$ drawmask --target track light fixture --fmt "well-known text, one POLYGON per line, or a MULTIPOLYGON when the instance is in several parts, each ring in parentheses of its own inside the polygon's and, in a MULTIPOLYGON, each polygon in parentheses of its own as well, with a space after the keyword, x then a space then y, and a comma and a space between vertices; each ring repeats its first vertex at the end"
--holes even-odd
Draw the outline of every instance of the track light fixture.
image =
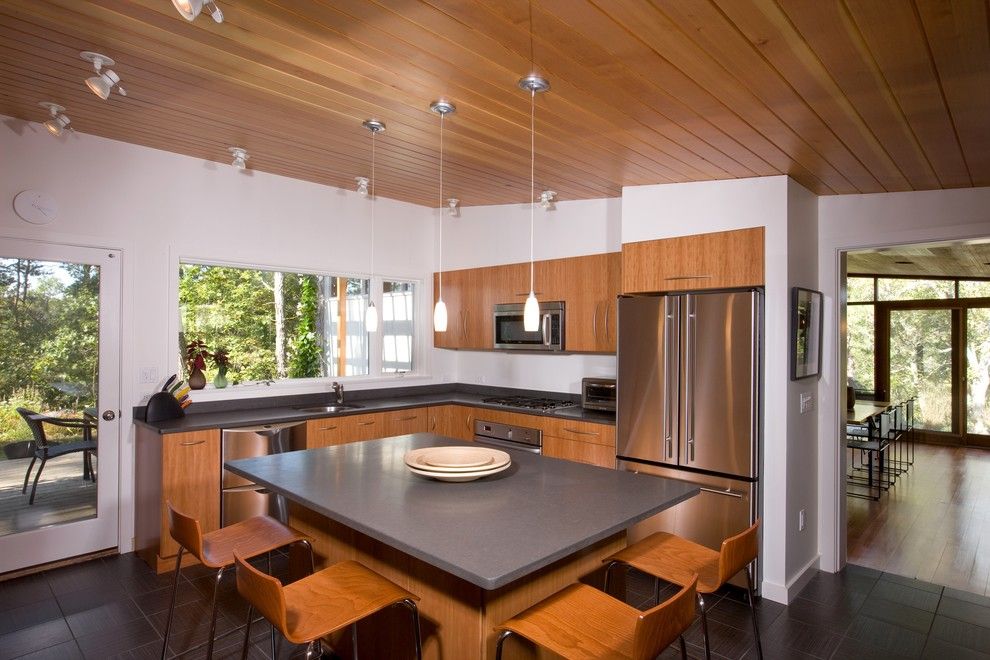
POLYGON ((44 122, 44 126, 54 137, 60 137, 64 130, 72 130, 70 119, 63 113, 65 108, 57 104, 50 102, 40 102, 39 105, 49 111, 50 119, 44 122))
POLYGON ((540 201, 540 205, 543 209, 548 211, 555 210, 555 204, 557 193, 551 190, 545 190, 541 192, 540 201))
POLYGON ((246 167, 246 162, 250 157, 246 149, 239 147, 229 147, 228 150, 233 157, 231 164, 236 170, 244 170, 246 167))
POLYGON ((447 198, 447 204, 451 217, 459 217, 459 208, 460 200, 456 198, 447 198))
POLYGON ((367 197, 369 194, 369 180, 367 177, 359 176, 354 178, 357 185, 356 192, 363 197, 367 197))
POLYGON ((215 2, 211 0, 207 1, 201 0, 172 0, 173 5, 183 18, 190 22, 194 20, 201 12, 205 8, 214 21, 219 24, 223 22, 224 17, 222 12, 215 2))
POLYGON ((97 53, 88 51, 84 51, 79 54, 82 59, 91 62, 97 75, 87 78, 85 82, 89 89, 103 100, 107 100, 115 85, 120 96, 126 96, 126 92, 120 84, 120 78, 113 70, 108 68, 104 70, 103 67, 109 67, 115 65, 115 61, 107 56, 97 53))

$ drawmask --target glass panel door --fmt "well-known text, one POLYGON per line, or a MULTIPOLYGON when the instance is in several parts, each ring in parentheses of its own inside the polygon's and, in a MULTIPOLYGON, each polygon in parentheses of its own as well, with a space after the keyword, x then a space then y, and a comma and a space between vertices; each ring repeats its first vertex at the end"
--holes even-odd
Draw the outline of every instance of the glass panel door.
POLYGON ((952 336, 951 309, 893 309, 890 313, 889 361, 890 369, 890 400, 897 402, 916 396, 915 427, 922 429, 947 432, 952 432, 952 336))
POLYGON ((967 331, 966 360, 967 421, 965 430, 967 434, 990 435, 990 307, 974 307, 967 310, 968 314, 966 327, 967 331))
POLYGON ((119 317, 120 285, 119 252, 5 239, 0 255, 0 469, 0 573, 117 546, 117 478, 119 422, 119 317))

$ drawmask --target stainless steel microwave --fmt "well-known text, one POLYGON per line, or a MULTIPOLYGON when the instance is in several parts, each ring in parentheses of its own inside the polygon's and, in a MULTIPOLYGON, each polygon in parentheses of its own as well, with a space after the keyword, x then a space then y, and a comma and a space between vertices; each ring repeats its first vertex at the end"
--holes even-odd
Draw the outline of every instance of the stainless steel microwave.
POLYGON ((494 308, 493 323, 494 349, 546 351, 564 351, 564 326, 565 315, 564 301, 544 302, 539 305, 540 311, 539 329, 529 332, 524 329, 523 319, 524 303, 497 304, 494 308))

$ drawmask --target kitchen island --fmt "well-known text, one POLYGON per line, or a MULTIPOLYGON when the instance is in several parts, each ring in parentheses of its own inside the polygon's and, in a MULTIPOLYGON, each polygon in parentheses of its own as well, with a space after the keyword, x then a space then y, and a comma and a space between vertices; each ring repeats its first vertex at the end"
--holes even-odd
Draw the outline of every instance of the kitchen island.
MULTIPOLYGON (((682 482, 594 467, 522 452, 512 452, 512 466, 504 472, 473 482, 447 483, 416 476, 406 468, 403 456, 412 448, 470 444, 429 432, 229 462, 226 468, 287 497, 292 503, 292 524, 314 537, 319 560, 328 563, 354 558, 422 597, 424 657, 452 659, 494 657, 493 626, 599 567, 602 559, 625 545, 625 528, 696 494, 697 488, 682 482)), ((366 657, 406 657, 408 621, 398 613, 384 612, 361 627, 360 647, 366 657), (370 634, 382 626, 388 626, 389 634, 370 634)), ((515 650, 527 651, 521 643, 515 650)))

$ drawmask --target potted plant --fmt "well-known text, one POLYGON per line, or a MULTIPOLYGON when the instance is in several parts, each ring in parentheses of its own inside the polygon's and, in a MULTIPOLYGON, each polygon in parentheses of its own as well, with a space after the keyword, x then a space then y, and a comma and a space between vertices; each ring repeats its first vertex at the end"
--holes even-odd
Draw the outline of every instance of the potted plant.
POLYGON ((213 353, 212 358, 217 369, 217 373, 213 382, 214 386, 219 389, 224 388, 229 384, 226 376, 230 363, 228 351, 222 347, 216 349, 213 353))
POLYGON ((189 372, 188 383, 190 389, 197 390, 203 389, 206 384, 206 379, 203 370, 206 366, 206 362, 211 356, 206 345, 203 341, 197 339, 188 343, 186 347, 186 353, 187 367, 189 372))

